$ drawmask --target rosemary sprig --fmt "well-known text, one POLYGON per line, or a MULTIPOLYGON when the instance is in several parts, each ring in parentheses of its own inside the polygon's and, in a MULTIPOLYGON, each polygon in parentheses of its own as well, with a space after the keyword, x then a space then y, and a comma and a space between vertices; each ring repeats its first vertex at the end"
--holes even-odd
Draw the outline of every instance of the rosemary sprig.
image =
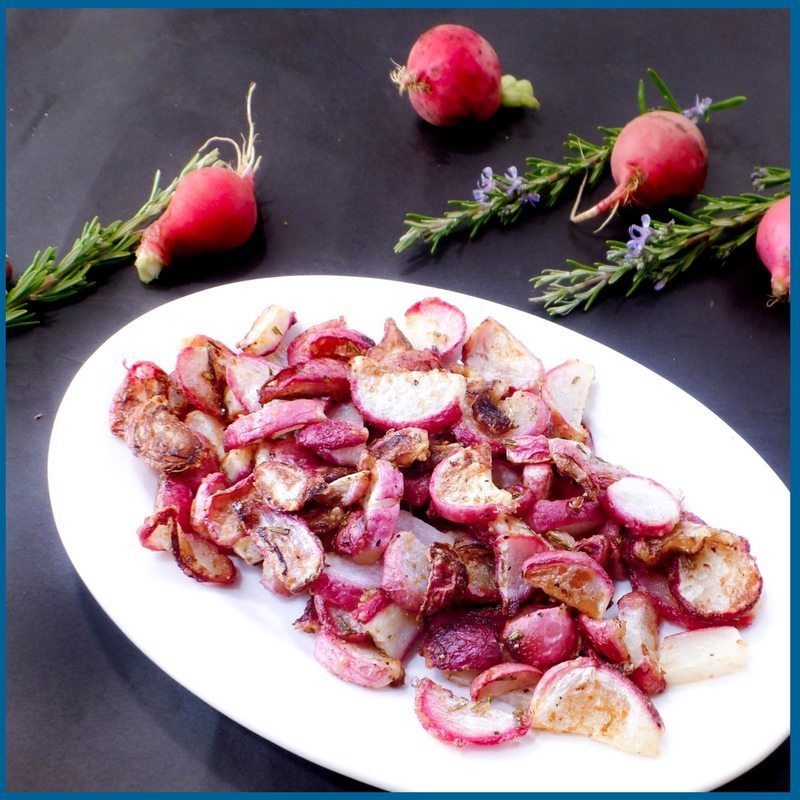
POLYGON ((563 146, 572 154, 565 156, 562 163, 534 157, 526 159, 528 170, 520 177, 510 171, 504 175, 483 171, 484 199, 448 201, 452 208, 440 217, 411 213, 407 214, 404 223, 409 228, 393 248, 398 254, 419 241, 429 245, 432 254, 442 240, 461 228, 470 230, 469 237, 473 238, 484 224, 496 219, 505 225, 515 222, 527 206, 532 207, 540 203, 550 207, 557 203, 571 179, 588 172, 588 183, 593 186, 601 177, 620 128, 599 128, 604 135, 602 144, 596 144, 571 133, 563 146))
POLYGON ((147 222, 164 211, 180 179, 188 172, 219 163, 219 152, 215 149, 203 154, 201 148, 167 187, 159 188, 160 172, 156 172, 149 197, 139 210, 127 222, 117 220, 104 227, 97 217, 85 224, 81 233, 67 254, 57 260, 57 248, 49 247, 36 253, 31 263, 19 277, 15 285, 6 292, 6 329, 29 327, 39 323, 38 307, 42 304, 61 302, 89 289, 94 283, 86 277, 91 269, 117 263, 131 257, 147 222))
MULTIPOLYGON (((650 221, 649 217, 643 217, 643 226, 632 226, 630 242, 609 240, 606 261, 587 265, 572 259, 567 260, 568 269, 546 269, 538 276, 531 279, 534 288, 542 290, 540 294, 529 299, 534 302, 541 303, 550 315, 565 315, 579 307, 588 310, 603 290, 625 277, 630 277, 631 282, 625 297, 631 296, 645 281, 651 282, 656 290, 660 290, 678 275, 685 272, 707 253, 721 263, 755 235, 760 220, 769 208, 789 192, 785 190, 771 197, 750 193, 733 196, 712 197, 700 195, 701 206, 690 215, 670 208, 672 219, 667 222, 650 221)), ((789 171, 781 168, 759 168, 753 174, 756 187, 786 185, 790 178, 789 171)))

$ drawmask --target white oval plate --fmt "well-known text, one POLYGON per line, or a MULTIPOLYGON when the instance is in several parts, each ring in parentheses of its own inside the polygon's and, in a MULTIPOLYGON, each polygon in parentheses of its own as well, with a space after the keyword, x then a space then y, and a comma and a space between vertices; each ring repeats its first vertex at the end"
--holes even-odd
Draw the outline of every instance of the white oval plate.
POLYGON ((49 454, 49 489, 56 523, 69 557, 91 593, 127 636, 168 674, 216 709, 258 734, 311 761, 377 787, 410 791, 549 791, 706 790, 721 785, 758 763, 789 735, 789 492, 756 452, 716 416, 673 384, 603 345, 527 313, 457 293, 386 280, 327 276, 294 276, 240 282, 196 293, 147 312, 108 339, 81 368, 65 395, 54 424, 49 454), (107 429, 107 409, 124 372, 123 363, 148 358, 171 370, 182 338, 202 332, 232 345, 242 336, 265 305, 276 302, 298 312, 300 328, 344 313, 350 325, 379 340, 386 316, 400 317, 415 300, 435 294, 461 307, 471 326, 491 314, 520 338, 550 367, 575 356, 594 365, 598 373, 586 413, 599 455, 684 492, 685 506, 711 523, 748 537, 763 574, 765 587, 755 623, 746 631, 750 663, 739 673, 703 683, 674 687, 654 700, 666 724, 662 754, 656 759, 631 756, 581 737, 538 733, 496 748, 458 749, 441 744, 422 729, 414 714, 412 679, 425 671, 420 657, 411 660, 405 687, 374 692, 344 683, 326 672, 312 657, 313 638, 290 627, 304 607, 304 598, 281 599, 267 593, 258 583, 259 569, 246 569, 236 586, 224 588, 196 584, 177 569, 170 556, 142 549, 134 532, 152 508, 157 479, 107 429))

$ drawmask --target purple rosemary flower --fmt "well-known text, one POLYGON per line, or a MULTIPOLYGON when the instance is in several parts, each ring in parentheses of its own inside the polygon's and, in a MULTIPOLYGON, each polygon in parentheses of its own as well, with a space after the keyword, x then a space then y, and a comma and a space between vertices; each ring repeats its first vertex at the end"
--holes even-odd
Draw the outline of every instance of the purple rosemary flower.
POLYGON ((506 194, 511 195, 518 192, 523 183, 523 179, 518 174, 517 166, 510 166, 504 176, 509 183, 505 190, 506 194))
POLYGON ((647 240, 656 232, 651 226, 651 217, 645 213, 641 218, 641 225, 634 224, 629 227, 629 234, 630 238, 626 245, 628 252, 625 256, 625 260, 630 260, 640 257, 647 240))
POLYGON ((489 201, 489 193, 495 188, 495 184, 492 167, 487 166, 482 170, 478 185, 478 189, 473 190, 473 196, 476 201, 484 203, 489 201))
POLYGON ((705 114, 712 103, 712 98, 706 97, 701 100, 697 94, 696 96, 696 101, 694 106, 683 111, 684 116, 696 123, 700 122, 704 118, 705 114))

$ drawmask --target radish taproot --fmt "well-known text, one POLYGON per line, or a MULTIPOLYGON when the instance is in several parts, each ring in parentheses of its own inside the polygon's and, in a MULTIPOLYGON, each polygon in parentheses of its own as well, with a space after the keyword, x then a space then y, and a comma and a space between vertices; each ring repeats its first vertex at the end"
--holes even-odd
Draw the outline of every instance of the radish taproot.
POLYGON ((789 296, 790 289, 790 229, 791 225, 790 206, 790 196, 781 199, 767 211, 759 224, 756 236, 756 248, 759 258, 771 274, 771 284, 773 299, 778 300, 789 296))
POLYGON ((648 207, 661 205, 671 198, 693 198, 701 191, 706 179, 708 160, 708 149, 703 135, 696 124, 685 116, 673 111, 657 110, 645 113, 635 118, 622 129, 613 147, 610 160, 611 170, 616 186, 610 194, 592 207, 578 214, 577 205, 571 216, 572 222, 582 222, 609 211, 614 212, 621 204, 648 207))
POLYGON ((254 183, 254 175, 262 158, 255 153, 256 134, 252 118, 251 101, 255 83, 250 83, 246 102, 248 126, 248 135, 243 147, 230 138, 212 137, 206 144, 212 141, 227 141, 233 145, 237 154, 237 163, 235 167, 229 165, 205 167, 189 173, 181 178, 165 212, 144 231, 136 253, 136 268, 141 280, 147 284, 156 278, 164 267, 169 265, 175 257, 186 257, 231 250, 244 244, 251 236, 256 226, 257 210, 254 183))
POLYGON ((501 106, 539 108, 530 81, 514 79, 511 75, 501 76, 500 63, 496 52, 488 41, 474 30, 461 25, 445 24, 433 27, 420 36, 411 49, 405 66, 398 65, 390 77, 401 93, 407 90, 412 106, 423 119, 436 126, 449 127, 468 120, 482 122, 493 116, 501 106))

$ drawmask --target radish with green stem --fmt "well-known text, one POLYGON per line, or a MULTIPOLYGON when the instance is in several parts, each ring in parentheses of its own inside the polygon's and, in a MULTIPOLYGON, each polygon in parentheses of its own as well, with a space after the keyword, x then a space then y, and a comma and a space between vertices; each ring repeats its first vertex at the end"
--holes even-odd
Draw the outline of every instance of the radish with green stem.
POLYGON ((499 57, 489 42, 477 32, 461 25, 445 24, 432 28, 421 35, 411 49, 405 66, 397 65, 390 77, 401 93, 407 91, 412 105, 420 116, 432 125, 450 127, 468 120, 482 122, 493 116, 501 105, 512 107, 524 106, 536 109, 539 105, 529 81, 516 79, 511 75, 501 76, 499 57))
POLYGON ((251 111, 251 101, 255 84, 250 84, 247 97, 248 136, 242 138, 242 146, 228 137, 211 137, 203 147, 215 141, 229 142, 238 154, 236 167, 228 165, 207 167, 193 171, 181 178, 164 214, 145 230, 136 253, 136 267, 140 278, 145 284, 156 278, 164 267, 169 265, 175 257, 186 257, 229 250, 242 245, 250 238, 256 226, 257 209, 253 177, 262 159, 255 152, 256 134, 251 111))

